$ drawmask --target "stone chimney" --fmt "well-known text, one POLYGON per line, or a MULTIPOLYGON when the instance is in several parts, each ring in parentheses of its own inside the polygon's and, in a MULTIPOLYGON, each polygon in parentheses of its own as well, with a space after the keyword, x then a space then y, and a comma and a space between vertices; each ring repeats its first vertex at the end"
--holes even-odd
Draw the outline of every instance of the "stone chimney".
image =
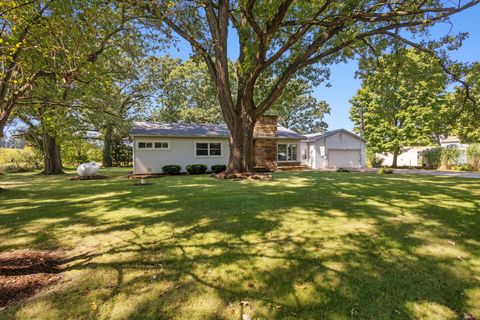
POLYGON ((276 170, 277 166, 277 116, 269 115, 265 115, 259 118, 254 128, 254 157, 255 169, 259 171, 272 171, 276 170))

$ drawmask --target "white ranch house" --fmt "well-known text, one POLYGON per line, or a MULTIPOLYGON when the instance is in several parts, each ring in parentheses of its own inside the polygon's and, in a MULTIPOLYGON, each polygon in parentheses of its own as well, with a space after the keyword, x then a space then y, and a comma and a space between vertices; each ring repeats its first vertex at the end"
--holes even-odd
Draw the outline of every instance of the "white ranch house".
MULTIPOLYGON (((184 172, 188 164, 206 164, 209 168, 213 165, 227 165, 229 157, 229 131, 225 124, 193 124, 146 122, 135 122, 130 133, 133 143, 133 174, 162 173, 162 166, 175 164, 181 166, 184 172)), ((359 168, 365 166, 365 141, 356 135, 344 129, 337 130, 311 135, 302 135, 278 125, 274 116, 265 116, 257 122, 254 137, 254 156, 256 169, 274 170, 288 166, 317 169, 346 167, 359 168)))

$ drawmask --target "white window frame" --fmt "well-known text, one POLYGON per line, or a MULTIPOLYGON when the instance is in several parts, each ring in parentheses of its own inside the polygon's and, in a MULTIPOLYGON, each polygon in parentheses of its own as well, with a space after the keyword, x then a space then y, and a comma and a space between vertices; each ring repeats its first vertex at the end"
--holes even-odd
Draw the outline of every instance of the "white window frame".
POLYGON ((299 160, 299 144, 297 143, 278 143, 277 146, 277 162, 299 162, 302 160, 299 160), (286 145, 286 159, 288 160, 278 160, 278 146, 280 145, 286 145), (294 160, 289 160, 288 157, 288 150, 290 145, 295 145, 296 147, 296 159, 294 160))
POLYGON ((223 143, 222 141, 194 141, 194 156, 198 158, 220 158, 224 156, 223 143), (207 144, 208 155, 197 155, 197 144, 207 144), (220 155, 210 155, 210 144, 220 144, 220 155))
POLYGON ((150 141, 140 140, 136 142, 136 148, 137 150, 146 151, 165 151, 170 150, 171 146, 171 142, 168 140, 152 140, 150 141), (168 148, 155 148, 155 143, 168 143, 168 148), (151 143, 153 147, 149 148, 140 148, 139 145, 141 143, 151 143))

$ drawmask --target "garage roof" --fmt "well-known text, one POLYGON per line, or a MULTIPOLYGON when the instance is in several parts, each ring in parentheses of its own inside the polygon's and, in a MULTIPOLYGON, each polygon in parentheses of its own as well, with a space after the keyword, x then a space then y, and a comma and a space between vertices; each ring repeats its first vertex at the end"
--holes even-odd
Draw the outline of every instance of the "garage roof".
MULTIPOLYGON (((145 122, 134 122, 129 135, 136 136, 160 136, 183 137, 229 137, 229 130, 225 124, 197 124, 175 123, 145 122)), ((308 137, 299 134, 294 131, 281 126, 277 125, 278 134, 277 138, 284 139, 304 139, 308 137)))
POLYGON ((307 134, 305 135, 307 138, 309 142, 314 142, 328 137, 334 135, 338 133, 345 133, 363 141, 367 141, 366 140, 355 134, 345 129, 338 129, 330 131, 326 131, 322 133, 311 134, 307 134))

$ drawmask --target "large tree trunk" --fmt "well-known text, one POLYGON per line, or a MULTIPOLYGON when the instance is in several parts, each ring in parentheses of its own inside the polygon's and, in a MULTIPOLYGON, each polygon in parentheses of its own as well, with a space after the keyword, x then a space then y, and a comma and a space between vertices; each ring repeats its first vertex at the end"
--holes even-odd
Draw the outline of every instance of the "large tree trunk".
POLYGON ((63 167, 61 159, 60 147, 56 141, 55 137, 51 136, 47 134, 44 134, 43 141, 44 165, 44 169, 42 173, 48 175, 63 174, 63 167))
POLYGON ((394 151, 393 153, 393 157, 392 166, 393 168, 397 168, 397 161, 399 152, 398 151, 394 151))
POLYGON ((235 116, 233 123, 229 123, 228 125, 230 132, 230 154, 229 161, 226 172, 228 174, 234 173, 251 172, 253 171, 254 164, 253 149, 253 136, 255 121, 252 115, 245 112, 240 115, 235 116))
POLYGON ((103 156, 102 163, 103 167, 112 167, 112 143, 113 145, 112 136, 112 128, 108 127, 110 128, 107 128, 104 135, 103 146, 103 156))

